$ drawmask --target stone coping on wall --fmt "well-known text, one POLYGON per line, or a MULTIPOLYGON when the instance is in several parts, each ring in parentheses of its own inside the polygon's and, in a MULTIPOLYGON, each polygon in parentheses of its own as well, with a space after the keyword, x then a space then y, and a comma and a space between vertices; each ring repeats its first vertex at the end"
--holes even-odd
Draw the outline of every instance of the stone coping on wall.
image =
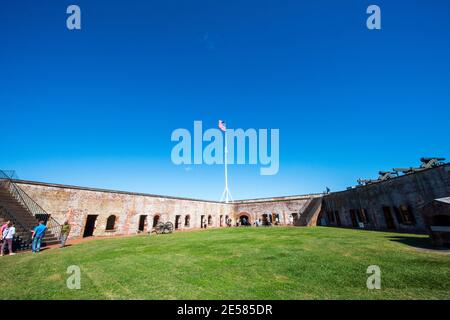
POLYGON ((369 184, 365 185, 359 185, 352 187, 349 189, 333 192, 326 194, 327 196, 329 195, 346 193, 347 192, 351 192, 355 190, 368 189, 372 187, 381 185, 382 184, 400 180, 405 178, 423 174, 423 173, 435 170, 439 170, 445 168, 445 170, 449 170, 450 168, 450 163, 445 163, 445 164, 438 166, 421 170, 419 171, 408 174, 403 174, 399 176, 391 178, 386 180, 373 182, 369 184))
MULTIPOLYGON (((22 184, 42 186, 67 189, 83 190, 95 192, 100 192, 130 195, 169 199, 200 202, 221 204, 226 205, 226 203, 218 201, 197 199, 193 198, 178 197, 172 196, 158 195, 145 193, 125 191, 107 189, 87 187, 52 183, 17 179, 13 180, 13 182, 18 184, 22 184)), ((229 205, 250 203, 267 202, 287 201, 294 200, 304 200, 312 198, 317 197, 323 196, 323 194, 316 194, 300 195, 288 196, 274 197, 232 201, 228 203, 229 205)))
POLYGON ((322 193, 315 193, 313 194, 302 195, 286 196, 281 197, 261 198, 253 199, 239 200, 233 201, 233 204, 238 204, 257 203, 278 202, 292 201, 299 200, 306 200, 314 198, 322 197, 326 194, 322 193))

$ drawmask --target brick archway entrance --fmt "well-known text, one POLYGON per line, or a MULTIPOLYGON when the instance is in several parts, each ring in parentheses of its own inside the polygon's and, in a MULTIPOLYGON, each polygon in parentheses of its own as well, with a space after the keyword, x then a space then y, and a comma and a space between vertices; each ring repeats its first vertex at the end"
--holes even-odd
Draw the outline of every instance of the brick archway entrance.
POLYGON ((238 219, 241 225, 250 225, 252 224, 251 215, 249 213, 243 212, 238 215, 238 219))

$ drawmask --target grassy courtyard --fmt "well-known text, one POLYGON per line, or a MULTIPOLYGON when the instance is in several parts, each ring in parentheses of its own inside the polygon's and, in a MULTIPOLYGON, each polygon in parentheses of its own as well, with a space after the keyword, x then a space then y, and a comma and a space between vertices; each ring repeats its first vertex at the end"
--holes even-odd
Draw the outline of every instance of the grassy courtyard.
POLYGON ((417 248, 427 245, 427 239, 423 236, 316 227, 310 228, 274 228, 235 228, 175 233, 169 235, 100 239, 73 245, 63 249, 48 249, 35 256, 29 253, 0 257, 0 280, 2 284, 2 299, 450 299, 450 254, 436 253, 417 248), (366 270, 369 265, 378 265, 381 269, 381 290, 368 290, 366 286, 367 277, 366 270), (81 267, 81 290, 71 290, 66 287, 67 269, 71 264, 81 267))

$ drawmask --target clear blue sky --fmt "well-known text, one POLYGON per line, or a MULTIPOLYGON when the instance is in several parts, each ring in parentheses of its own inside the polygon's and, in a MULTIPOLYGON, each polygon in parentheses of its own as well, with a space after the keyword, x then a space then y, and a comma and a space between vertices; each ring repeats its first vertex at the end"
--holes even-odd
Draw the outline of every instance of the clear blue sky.
POLYGON ((378 170, 417 165, 421 156, 450 156, 450 18, 450 2, 446 0, 396 1, 278 1, 189 1, 8 0, 0 2, 0 98, 1 136, 0 169, 15 169, 21 178, 41 181, 218 200, 223 189, 223 166, 174 166, 170 158, 172 129, 192 127, 194 120, 203 120, 204 126, 215 127, 218 119, 224 119, 232 128, 280 128, 280 172, 274 176, 259 176, 259 166, 230 166, 230 187, 234 198, 245 198, 322 192, 326 186, 338 191, 356 183, 357 178, 376 178, 378 170), (380 5, 382 12, 382 31, 369 31, 366 27, 366 7, 371 4, 380 5), (82 31, 69 31, 66 27, 66 9, 69 4, 78 4, 82 11, 82 31))

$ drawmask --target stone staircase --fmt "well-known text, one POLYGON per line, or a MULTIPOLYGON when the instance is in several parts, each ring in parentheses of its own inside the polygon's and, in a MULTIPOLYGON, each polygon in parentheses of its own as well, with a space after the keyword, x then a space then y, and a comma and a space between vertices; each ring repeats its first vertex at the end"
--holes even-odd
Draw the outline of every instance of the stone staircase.
MULTIPOLYGON (((31 249, 31 232, 38 223, 38 220, 27 205, 27 202, 30 202, 31 198, 24 201, 23 197, 26 196, 22 190, 18 190, 19 187, 15 186, 12 181, 6 180, 0 180, 0 222, 2 226, 6 221, 10 220, 15 223, 16 235, 13 245, 13 250, 18 251, 31 249)), ((59 243, 54 227, 47 230, 42 242, 41 246, 46 246, 59 243)))

